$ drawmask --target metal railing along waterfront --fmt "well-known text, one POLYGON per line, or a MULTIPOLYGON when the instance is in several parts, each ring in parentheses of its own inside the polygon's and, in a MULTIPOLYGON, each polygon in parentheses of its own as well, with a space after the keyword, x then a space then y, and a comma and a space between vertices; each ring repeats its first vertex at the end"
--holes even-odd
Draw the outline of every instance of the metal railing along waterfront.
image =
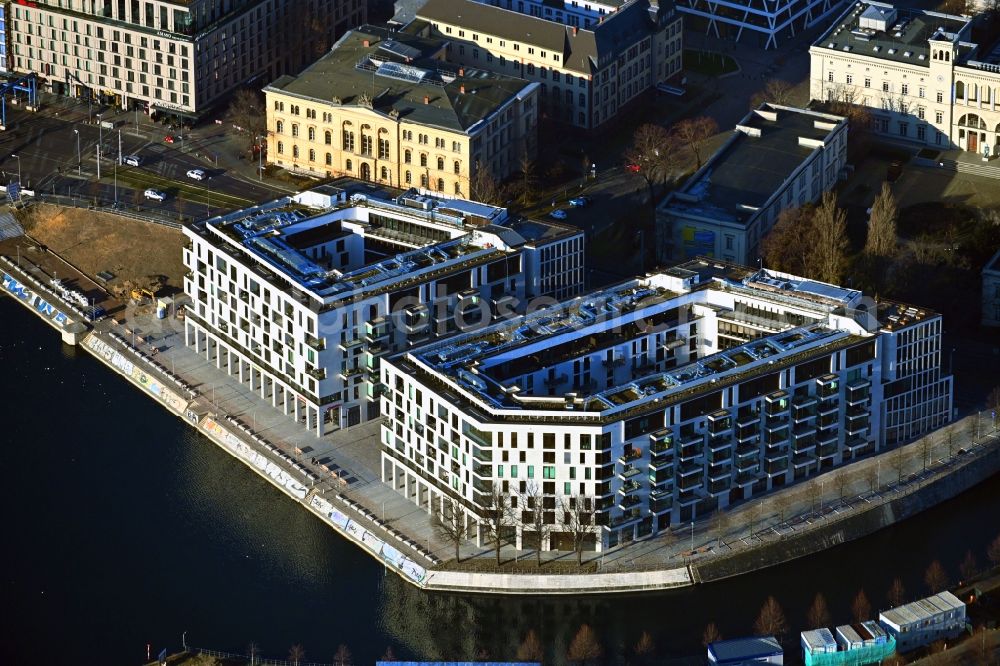
POLYGON ((252 656, 246 653, 237 653, 215 650, 204 648, 190 647, 187 652, 195 653, 201 655, 230 659, 244 660, 249 664, 253 664, 253 666, 337 666, 336 664, 321 662, 291 661, 287 660, 262 657, 258 655, 252 656))

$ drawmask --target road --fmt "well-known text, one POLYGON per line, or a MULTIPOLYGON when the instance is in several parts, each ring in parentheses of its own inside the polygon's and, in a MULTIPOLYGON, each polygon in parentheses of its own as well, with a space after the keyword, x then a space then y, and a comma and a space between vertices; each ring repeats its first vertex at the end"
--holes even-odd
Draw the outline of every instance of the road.
POLYGON ((210 126, 183 134, 184 138, 170 145, 163 140, 166 135, 176 136, 182 132, 152 125, 125 124, 126 113, 113 118, 120 124, 112 131, 87 122, 89 113, 86 105, 72 106, 52 104, 33 114, 16 107, 9 107, 7 131, 0 133, 0 175, 4 184, 20 179, 24 186, 42 194, 66 196, 83 201, 97 199, 102 206, 117 202, 123 206, 170 216, 198 218, 244 207, 285 194, 289 189, 272 182, 257 180, 226 166, 227 162, 218 158, 224 139, 220 127, 210 126), (119 141, 122 155, 137 154, 144 160, 140 168, 118 165, 119 141), (144 199, 143 193, 149 187, 168 194, 164 202, 144 199), (202 169, 210 176, 201 182, 185 177, 189 169, 202 169), (100 180, 97 180, 99 143, 101 147, 100 180))

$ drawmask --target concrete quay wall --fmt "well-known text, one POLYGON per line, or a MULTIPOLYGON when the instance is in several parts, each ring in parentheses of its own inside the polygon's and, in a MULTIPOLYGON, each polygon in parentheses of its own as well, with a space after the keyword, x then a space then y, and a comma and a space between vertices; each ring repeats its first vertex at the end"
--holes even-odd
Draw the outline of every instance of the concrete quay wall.
POLYGON ((803 532, 744 551, 694 564, 692 573, 699 582, 716 581, 776 565, 867 536, 956 496, 1000 472, 1000 447, 995 443, 979 456, 968 455, 961 465, 954 468, 946 475, 937 477, 908 493, 879 504, 873 504, 868 510, 852 511, 840 520, 832 520, 803 532))
MULTIPOLYGON (((745 551, 693 562, 689 567, 642 571, 581 574, 534 574, 458 571, 424 568, 406 554, 415 547, 408 539, 371 520, 339 494, 328 499, 309 487, 311 474, 274 446, 210 414, 191 389, 152 360, 131 349, 127 342, 112 332, 89 332, 84 322, 75 322, 82 330, 69 344, 82 342, 81 347, 281 491, 408 582, 427 591, 513 595, 570 595, 628 593, 660 591, 728 578, 803 557, 873 533, 953 497, 1000 471, 1000 448, 995 443, 980 454, 968 455, 945 475, 933 479, 903 495, 813 527, 745 551)), ((43 306, 34 295, 48 291, 43 285, 10 266, 9 260, 4 262, 10 276, 16 276, 19 285, 5 284, 3 291, 63 333, 63 321, 53 321, 59 311, 73 309, 49 293, 43 306)))

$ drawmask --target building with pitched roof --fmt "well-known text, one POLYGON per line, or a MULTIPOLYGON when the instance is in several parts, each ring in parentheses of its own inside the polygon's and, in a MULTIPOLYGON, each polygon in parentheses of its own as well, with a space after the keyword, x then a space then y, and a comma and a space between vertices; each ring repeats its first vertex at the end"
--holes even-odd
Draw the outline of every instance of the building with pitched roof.
POLYGON ((393 31, 382 27, 365 26, 347 33, 333 49, 297 76, 283 76, 265 88, 268 132, 268 161, 290 170, 322 176, 348 176, 395 187, 416 187, 439 194, 463 197, 475 196, 477 172, 486 171, 499 180, 518 170, 522 155, 533 156, 537 150, 538 85, 515 77, 446 62, 446 40, 393 31))
POLYGON ((501 499, 515 516, 509 526, 519 545, 541 542, 543 548, 572 550, 583 530, 588 549, 609 547, 661 532, 911 439, 949 422, 953 384, 940 370, 941 317, 935 313, 890 303, 875 304, 859 291, 767 270, 756 270, 712 260, 696 259, 666 270, 617 284, 550 307, 382 359, 382 480, 431 513, 453 499, 484 537, 485 513, 501 499), (540 501, 549 534, 538 534, 533 512, 540 501), (535 507, 524 504, 524 496, 534 497, 535 507))
POLYGON ((528 80, 538 85, 542 109, 549 118, 589 131, 601 127, 612 120, 635 100, 655 86, 681 74, 682 58, 682 22, 671 1, 652 4, 647 0, 636 0, 585 10, 572 4, 553 11, 553 5, 515 0, 428 0, 406 31, 448 39, 447 60, 528 80))
POLYGON ((894 139, 942 149, 959 149, 991 157, 1000 156, 1000 44, 991 49, 972 40, 972 18, 863 0, 851 5, 811 47, 810 94, 813 100, 859 104, 869 108, 871 131, 894 139))

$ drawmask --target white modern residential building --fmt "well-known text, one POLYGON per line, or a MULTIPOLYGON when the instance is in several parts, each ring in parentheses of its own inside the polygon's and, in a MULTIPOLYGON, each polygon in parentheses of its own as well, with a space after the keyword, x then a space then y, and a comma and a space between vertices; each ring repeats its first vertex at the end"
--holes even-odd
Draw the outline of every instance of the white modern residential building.
POLYGON ((704 29, 707 35, 738 41, 744 38, 744 32, 749 33, 749 37, 756 37, 759 45, 766 49, 777 48, 780 40, 794 37, 796 32, 815 26, 840 9, 842 0, 678 0, 677 9, 689 17, 686 22, 689 27, 697 30, 704 29))
POLYGON ((848 128, 846 119, 838 116, 773 104, 764 104, 748 114, 736 127, 730 138, 681 188, 669 194, 656 209, 656 245, 658 259, 664 263, 699 256, 709 256, 745 264, 755 264, 760 254, 760 244, 783 210, 813 202, 835 185, 845 164, 848 128))
POLYGON ((1000 251, 998 251, 982 270, 982 298, 981 321, 984 326, 1000 326, 1000 251))
POLYGON ((183 252, 189 272, 183 286, 191 300, 185 319, 185 342, 318 434, 378 416, 380 357, 490 321, 493 316, 519 311, 534 297, 565 298, 579 292, 582 284, 583 233, 554 223, 514 219, 504 209, 459 199, 441 199, 344 180, 290 197, 188 225, 183 229, 190 242, 183 252))
POLYGON ((671 2, 651 3, 647 0, 627 0, 610 9, 606 5, 547 3, 519 0, 428 0, 406 31, 450 40, 446 58, 451 62, 525 79, 539 85, 539 100, 546 117, 587 131, 603 127, 655 86, 682 74, 682 20, 671 2))
POLYGON ((956 636, 965 631, 966 623, 966 608, 964 603, 950 592, 946 591, 927 598, 922 599, 879 613, 879 621, 891 636, 895 638, 897 651, 906 652, 938 641, 956 636))
POLYGON ((358 0, 39 0, 11 4, 7 18, 10 64, 14 72, 37 72, 42 91, 101 101, 125 109, 145 110, 187 118, 200 115, 237 86, 274 79, 280 74, 296 72, 348 29, 366 21, 367 3, 358 0))
MULTIPOLYGON (((935 429, 950 420, 953 382, 940 372, 940 315, 892 303, 874 303, 857 291, 769 271, 700 259, 570 300, 560 305, 383 359, 382 479, 430 512, 448 497, 462 503, 470 520, 480 525, 493 493, 502 493, 518 512, 522 493, 540 493, 551 533, 543 547, 572 549, 573 536, 565 523, 568 506, 583 510, 593 536, 589 548, 609 547, 676 526, 935 429)), ((519 545, 539 540, 528 520, 510 525, 519 545)))
POLYGON ((943 149, 959 148, 973 153, 997 155, 1000 141, 1000 46, 987 52, 972 40, 972 18, 903 8, 884 3, 860 1, 851 5, 811 47, 810 95, 814 100, 849 102, 869 107, 872 117, 871 129, 881 135, 943 149))

